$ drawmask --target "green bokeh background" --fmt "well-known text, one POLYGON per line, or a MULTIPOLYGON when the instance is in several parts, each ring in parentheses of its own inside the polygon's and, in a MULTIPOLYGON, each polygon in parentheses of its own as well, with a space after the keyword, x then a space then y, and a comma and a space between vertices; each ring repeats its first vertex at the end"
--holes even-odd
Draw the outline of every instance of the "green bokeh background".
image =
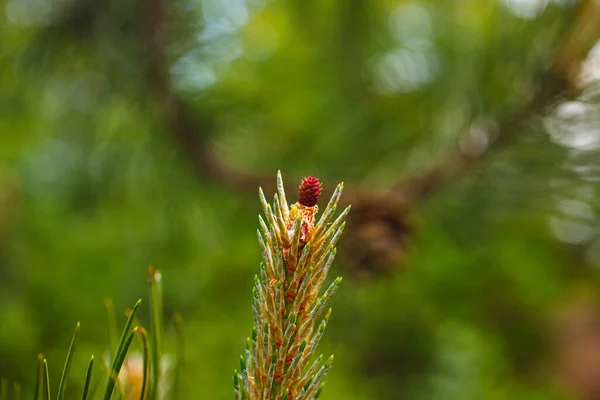
MULTIPOLYGON (((579 21, 577 1, 456 0, 434 1, 177 0, 153 1, 113 0, 0 0, 0 374, 32 390, 37 354, 42 351, 49 360, 53 382, 57 382, 74 324, 81 321, 81 338, 67 398, 78 398, 89 353, 102 357, 107 344, 104 299, 110 296, 120 311, 142 297, 141 319, 148 320, 146 269, 150 263, 163 272, 166 316, 179 312, 185 320, 186 360, 183 399, 232 399, 231 375, 251 328, 251 284, 260 256, 255 234, 260 208, 257 197, 222 178, 201 172, 173 133, 173 123, 161 113, 160 83, 148 78, 148 10, 157 11, 164 26, 163 63, 175 98, 180 99, 192 116, 195 131, 219 162, 234 170, 267 177, 260 184, 270 185, 281 168, 291 199, 301 176, 318 175, 329 192, 342 179, 349 189, 367 195, 389 188, 400 179, 427 171, 456 149, 462 138, 480 124, 493 127, 527 109, 532 93, 549 81, 557 51, 579 21)), ((343 256, 335 264, 334 273, 346 278, 333 303, 333 312, 321 351, 336 356, 322 399, 552 399, 561 397, 547 338, 553 309, 581 285, 595 292, 600 263, 598 145, 600 138, 597 86, 587 84, 584 112, 569 114, 567 123, 549 123, 560 103, 550 102, 498 137, 511 136, 510 143, 483 156, 483 160, 444 181, 433 194, 411 205, 410 214, 415 226, 403 257, 380 271, 359 274, 343 256), (584 146, 572 138, 583 134, 584 146)), ((166 350, 174 352, 173 331, 169 325, 166 337, 166 350)))

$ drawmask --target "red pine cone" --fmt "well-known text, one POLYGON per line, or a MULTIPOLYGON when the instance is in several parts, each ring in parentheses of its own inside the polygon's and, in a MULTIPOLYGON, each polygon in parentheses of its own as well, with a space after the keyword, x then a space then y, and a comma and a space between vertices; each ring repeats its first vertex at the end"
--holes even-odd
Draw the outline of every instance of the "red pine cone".
POLYGON ((299 203, 304 206, 308 207, 312 207, 316 205, 321 194, 322 190, 322 185, 317 178, 310 176, 304 179, 299 187, 299 203))

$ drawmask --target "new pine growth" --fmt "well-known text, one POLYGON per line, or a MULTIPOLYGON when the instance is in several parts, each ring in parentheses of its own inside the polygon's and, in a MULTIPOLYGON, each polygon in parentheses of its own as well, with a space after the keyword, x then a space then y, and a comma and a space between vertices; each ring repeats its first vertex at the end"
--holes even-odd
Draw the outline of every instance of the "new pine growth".
POLYGON ((247 339, 246 349, 240 360, 240 370, 233 373, 235 398, 239 400, 310 400, 318 398, 324 385, 324 379, 333 362, 333 356, 323 362, 322 355, 313 360, 316 349, 323 335, 331 310, 326 308, 341 282, 341 278, 336 278, 322 294, 322 290, 336 253, 336 245, 345 227, 344 220, 351 207, 347 208, 333 220, 343 188, 343 183, 338 185, 320 218, 316 221, 317 205, 323 186, 316 177, 305 178, 299 186, 298 202, 289 207, 280 171, 277 176, 277 190, 272 203, 268 203, 262 189, 258 189, 264 217, 259 216, 258 240, 262 255, 259 271, 254 280, 252 303, 254 318, 254 327, 251 338, 247 339))

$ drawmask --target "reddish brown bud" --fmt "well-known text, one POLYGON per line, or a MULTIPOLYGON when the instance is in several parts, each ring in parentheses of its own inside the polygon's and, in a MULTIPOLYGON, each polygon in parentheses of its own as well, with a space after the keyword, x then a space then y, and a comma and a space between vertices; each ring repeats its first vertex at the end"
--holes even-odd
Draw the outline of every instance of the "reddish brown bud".
POLYGON ((317 178, 310 176, 303 180, 299 188, 299 203, 304 206, 308 207, 312 207, 316 205, 321 194, 322 189, 322 185, 317 178))

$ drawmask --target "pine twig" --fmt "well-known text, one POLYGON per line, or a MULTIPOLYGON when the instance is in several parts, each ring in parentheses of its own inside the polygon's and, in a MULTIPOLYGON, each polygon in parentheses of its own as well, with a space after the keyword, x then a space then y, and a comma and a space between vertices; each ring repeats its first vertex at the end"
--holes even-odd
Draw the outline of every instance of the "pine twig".
POLYGON ((282 399, 297 400, 315 399, 320 393, 323 381, 333 362, 333 355, 324 364, 321 356, 311 361, 324 332, 331 311, 326 308, 341 282, 341 278, 337 277, 323 294, 321 291, 336 253, 336 245, 345 227, 344 220, 350 208, 346 209, 331 223, 343 189, 343 183, 338 185, 320 219, 316 221, 317 203, 321 193, 322 186, 318 179, 311 177, 305 178, 299 188, 299 202, 288 206, 280 171, 277 177, 277 193, 271 206, 260 189, 260 199, 266 218, 259 217, 260 229, 257 234, 263 257, 259 275, 255 276, 255 285, 253 292, 254 327, 251 338, 247 339, 245 352, 240 359, 240 370, 234 372, 234 393, 237 399, 260 400, 282 399))

